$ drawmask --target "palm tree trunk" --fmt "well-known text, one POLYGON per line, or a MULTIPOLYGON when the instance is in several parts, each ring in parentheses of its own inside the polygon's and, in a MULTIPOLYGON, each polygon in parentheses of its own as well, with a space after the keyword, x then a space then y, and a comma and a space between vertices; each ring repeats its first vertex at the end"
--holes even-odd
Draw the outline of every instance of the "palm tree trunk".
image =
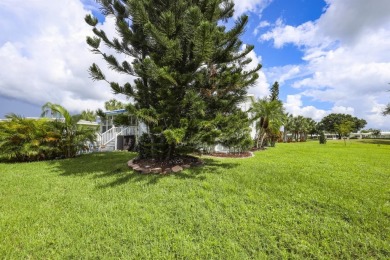
POLYGON ((260 148, 263 147, 263 143, 264 139, 266 136, 266 132, 264 132, 261 136, 260 144, 260 148))

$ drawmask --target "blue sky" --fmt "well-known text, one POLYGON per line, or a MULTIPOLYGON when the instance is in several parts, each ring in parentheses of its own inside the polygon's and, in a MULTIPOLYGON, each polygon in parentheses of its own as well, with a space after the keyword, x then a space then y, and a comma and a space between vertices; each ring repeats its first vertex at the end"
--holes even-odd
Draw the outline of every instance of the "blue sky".
MULTIPOLYGON (((390 3, 386 0, 236 0, 236 16, 246 13, 251 18, 242 39, 244 43, 256 45, 254 51, 250 54, 253 60, 253 67, 257 61, 263 65, 257 85, 248 91, 259 97, 266 95, 271 84, 277 80, 281 84, 280 97, 284 101, 286 110, 295 115, 303 115, 318 120, 330 113, 348 113, 368 121, 368 126, 390 131, 390 117, 383 117, 380 112, 390 100, 389 84, 390 80, 390 3)), ((101 82, 92 82, 88 75, 87 69, 91 63, 95 62, 106 68, 100 58, 90 53, 85 42, 85 35, 91 35, 90 29, 83 21, 85 14, 91 12, 97 14, 98 10, 94 0, 63 0, 59 1, 43 0, 28 1, 16 0, 0 0, 0 77, 0 118, 6 114, 12 112, 26 116, 39 116, 41 106, 48 101, 61 104, 75 113, 85 109, 94 109, 103 107, 104 101, 114 97, 125 102, 125 97, 113 95, 107 85, 101 82)), ((106 18, 100 26, 110 35, 114 36, 115 32, 112 20, 106 18)), ((125 82, 127 78, 106 70, 106 75, 125 82)))

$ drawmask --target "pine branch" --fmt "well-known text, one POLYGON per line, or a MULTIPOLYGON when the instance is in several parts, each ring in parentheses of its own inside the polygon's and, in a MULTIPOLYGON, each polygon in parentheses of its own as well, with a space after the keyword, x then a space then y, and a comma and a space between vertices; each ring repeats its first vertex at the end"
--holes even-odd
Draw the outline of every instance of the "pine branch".
POLYGON ((95 51, 95 49, 98 49, 101 41, 100 38, 96 37, 93 37, 87 36, 86 40, 87 44, 93 48, 94 50, 91 51, 95 51))
POLYGON ((132 97, 134 93, 133 89, 130 83, 126 83, 123 87, 118 84, 119 83, 114 82, 110 82, 110 86, 113 91, 114 94, 122 94, 132 97))
POLYGON ((98 66, 94 63, 90 66, 89 71, 89 73, 91 77, 94 81, 98 81, 102 80, 106 81, 104 74, 102 72, 98 66))
POLYGON ((88 25, 93 26, 91 27, 95 27, 97 25, 98 21, 99 20, 90 14, 89 14, 87 15, 86 15, 84 19, 88 25))

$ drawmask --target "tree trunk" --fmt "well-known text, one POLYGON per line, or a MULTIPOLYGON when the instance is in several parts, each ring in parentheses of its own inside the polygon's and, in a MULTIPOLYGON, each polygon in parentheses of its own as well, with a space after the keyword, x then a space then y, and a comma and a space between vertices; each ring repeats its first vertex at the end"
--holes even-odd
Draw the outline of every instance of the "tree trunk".
POLYGON ((266 133, 265 131, 263 135, 262 133, 260 144, 260 148, 263 147, 263 143, 265 136, 266 138, 266 133))

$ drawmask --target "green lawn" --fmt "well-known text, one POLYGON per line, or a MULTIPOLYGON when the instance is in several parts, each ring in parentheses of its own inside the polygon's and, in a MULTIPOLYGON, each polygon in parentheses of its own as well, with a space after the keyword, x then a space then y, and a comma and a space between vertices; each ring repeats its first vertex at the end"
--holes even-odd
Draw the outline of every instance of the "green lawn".
POLYGON ((86 155, 70 160, 15 164, 0 164, 0 258, 23 258, 41 259, 54 258, 95 258, 170 259, 174 258, 199 259, 297 258, 340 258, 347 259, 390 258, 390 142, 364 143, 357 141, 348 141, 345 147, 343 141, 328 141, 327 145, 320 145, 316 142, 281 144, 267 150, 255 153, 255 157, 246 159, 205 159, 207 166, 185 170, 180 174, 164 176, 135 174, 127 169, 126 162, 136 154, 116 152, 86 155))

